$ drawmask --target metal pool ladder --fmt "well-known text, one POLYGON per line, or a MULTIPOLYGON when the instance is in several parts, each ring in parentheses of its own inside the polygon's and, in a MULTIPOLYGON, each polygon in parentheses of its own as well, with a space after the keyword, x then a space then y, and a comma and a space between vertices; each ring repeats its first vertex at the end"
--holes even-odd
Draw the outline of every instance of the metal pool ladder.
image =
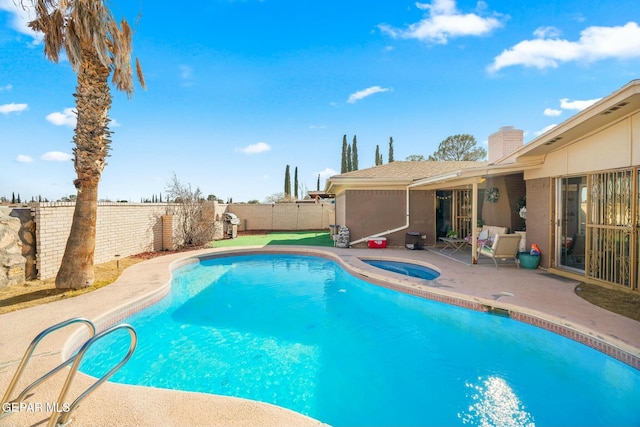
POLYGON ((39 333, 32 341, 25 353, 0 403, 0 420, 14 413, 9 409, 14 405, 19 405, 33 389, 73 362, 55 406, 50 406, 51 413, 47 427, 62 427, 67 425, 72 421, 70 417, 81 401, 100 385, 106 381, 130 359, 137 344, 137 335, 133 327, 127 324, 114 325, 97 334, 95 326, 90 320, 83 318, 73 318, 52 326, 39 333), (15 399, 10 399, 15 388, 37 346, 41 340, 51 333, 55 331, 77 323, 83 323, 89 330, 89 337, 76 353, 26 387, 15 399), (69 405, 64 403, 65 398, 81 362, 87 350, 98 340, 118 330, 126 329, 130 335, 130 345, 127 354, 110 370, 82 393, 69 405))

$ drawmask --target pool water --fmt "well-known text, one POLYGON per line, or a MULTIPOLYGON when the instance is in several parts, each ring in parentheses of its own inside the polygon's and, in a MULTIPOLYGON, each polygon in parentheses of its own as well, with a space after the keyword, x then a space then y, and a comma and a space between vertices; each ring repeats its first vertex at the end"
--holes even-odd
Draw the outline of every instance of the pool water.
POLYGON ((428 267, 417 264, 404 262, 385 260, 370 260, 366 259, 362 261, 372 266, 396 273, 419 278, 426 280, 432 280, 440 276, 440 273, 428 267))
MULTIPOLYGON (((464 426, 530 426, 539 425, 568 426, 639 426, 640 371, 585 346, 549 332, 503 317, 480 313, 415 297, 370 284, 348 274, 335 262, 318 257, 287 255, 248 255, 207 260, 175 270, 171 293, 157 304, 127 319, 137 330, 140 342, 132 359, 111 379, 116 382, 242 397, 276 404, 302 413, 334 426, 464 426)), ((110 368, 126 350, 129 336, 107 336, 92 347, 80 370, 97 377, 110 368)))

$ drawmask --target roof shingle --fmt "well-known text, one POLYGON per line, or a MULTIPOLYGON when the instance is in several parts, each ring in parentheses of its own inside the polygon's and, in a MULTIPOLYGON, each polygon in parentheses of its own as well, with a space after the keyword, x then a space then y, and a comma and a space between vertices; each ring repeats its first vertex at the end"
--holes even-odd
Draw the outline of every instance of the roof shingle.
POLYGON ((328 179, 333 180, 360 178, 366 179, 371 178, 382 179, 386 178, 393 179, 400 179, 404 178, 411 181, 419 179, 428 178, 455 171, 469 168, 486 166, 489 163, 485 161, 396 161, 389 163, 333 176, 328 179))

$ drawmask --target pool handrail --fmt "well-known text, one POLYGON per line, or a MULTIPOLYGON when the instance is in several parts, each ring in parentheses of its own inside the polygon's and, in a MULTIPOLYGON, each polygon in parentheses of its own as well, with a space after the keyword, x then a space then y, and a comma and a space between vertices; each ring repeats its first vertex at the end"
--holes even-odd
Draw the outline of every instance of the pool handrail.
POLYGON ((99 386, 106 381, 130 359, 137 345, 137 335, 134 328, 128 324, 119 324, 111 327, 94 336, 83 344, 76 354, 74 362, 72 366, 58 398, 56 408, 64 408, 61 415, 54 411, 51 415, 47 427, 52 427, 56 426, 61 427, 67 426, 71 421, 70 416, 84 398, 90 394, 99 386), (64 407, 63 401, 74 378, 79 368, 81 362, 86 352, 95 342, 108 335, 120 329, 125 329, 129 332, 131 341, 126 355, 117 364, 82 393, 67 407, 64 407))
POLYGON ((0 419, 13 413, 9 411, 4 411, 5 404, 10 402, 19 403, 23 400, 31 390, 48 379, 75 360, 75 355, 60 364, 40 377, 24 389, 13 401, 9 399, 23 373, 37 346, 43 338, 55 331, 76 323, 83 323, 89 330, 89 337, 95 336, 96 327, 90 320, 83 318, 72 318, 59 323, 48 328, 39 333, 32 341, 25 352, 17 369, 7 389, 0 402, 0 404, 3 409, 0 413, 0 419))

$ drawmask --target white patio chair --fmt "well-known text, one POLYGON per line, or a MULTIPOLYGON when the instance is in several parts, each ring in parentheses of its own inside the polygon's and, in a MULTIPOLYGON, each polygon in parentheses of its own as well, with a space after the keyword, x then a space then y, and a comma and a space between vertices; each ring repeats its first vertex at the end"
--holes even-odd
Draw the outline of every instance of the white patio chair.
POLYGON ((484 244, 480 247, 479 254, 491 258, 494 262, 496 268, 498 268, 498 264, 497 260, 504 260, 510 258, 514 260, 518 268, 520 267, 517 255, 521 238, 521 234, 495 234, 493 242, 490 246, 484 244))

